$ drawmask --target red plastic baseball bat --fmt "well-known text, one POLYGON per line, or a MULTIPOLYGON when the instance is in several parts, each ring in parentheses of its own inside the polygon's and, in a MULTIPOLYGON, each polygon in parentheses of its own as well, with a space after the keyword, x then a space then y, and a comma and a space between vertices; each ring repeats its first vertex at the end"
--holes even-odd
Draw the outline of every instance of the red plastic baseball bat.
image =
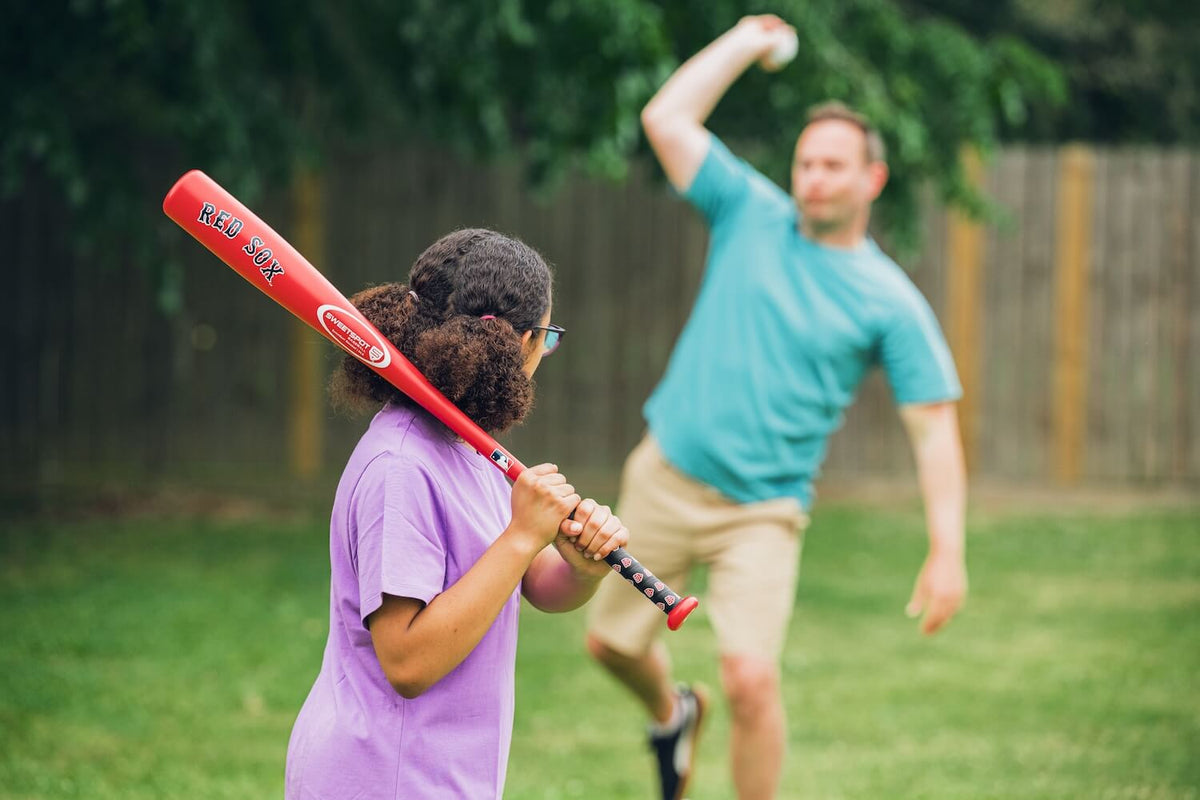
MULTIPOLYGON (((282 237, 202 171, 192 170, 181 177, 166 195, 163 204, 164 213, 239 274, 316 331, 381 375, 385 380, 423 407, 515 481, 526 466, 452 403, 311 264, 282 237)), ((667 614, 669 628, 675 631, 698 604, 697 598, 678 596, 621 548, 617 548, 604 559, 628 581, 667 614)))

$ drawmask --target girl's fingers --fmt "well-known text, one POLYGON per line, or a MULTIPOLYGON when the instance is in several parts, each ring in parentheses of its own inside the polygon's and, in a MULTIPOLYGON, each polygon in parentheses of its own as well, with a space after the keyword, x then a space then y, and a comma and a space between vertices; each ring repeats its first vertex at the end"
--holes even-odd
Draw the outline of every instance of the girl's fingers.
POLYGON ((601 560, 618 547, 624 547, 628 542, 628 531, 616 516, 610 518, 609 522, 604 526, 594 542, 595 548, 592 556, 594 560, 601 560))
POLYGON ((613 518, 609 507, 597 504, 590 500, 592 507, 591 512, 584 521, 584 529, 575 545, 580 552, 586 552, 590 556, 595 552, 592 543, 605 524, 613 518))
MULTIPOLYGON (((594 531, 585 544, 583 551, 585 556, 593 558, 602 550, 609 540, 621 527, 621 522, 617 517, 613 516, 607 507, 604 507, 605 519, 594 531)), ((585 526, 586 532, 589 526, 585 526)))

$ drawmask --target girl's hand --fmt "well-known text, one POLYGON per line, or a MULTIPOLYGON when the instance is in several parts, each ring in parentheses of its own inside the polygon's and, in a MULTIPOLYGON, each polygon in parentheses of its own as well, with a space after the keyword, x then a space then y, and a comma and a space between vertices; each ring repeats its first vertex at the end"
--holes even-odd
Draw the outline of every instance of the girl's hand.
POLYGON ((514 483, 511 501, 513 515, 508 531, 527 538, 539 549, 554 541, 564 520, 580 502, 581 498, 554 464, 541 464, 524 470, 514 483))
POLYGON ((574 519, 563 520, 555 544, 560 554, 576 572, 590 576, 601 577, 612 570, 603 559, 615 549, 627 545, 629 537, 628 531, 618 517, 612 514, 611 509, 589 498, 582 501, 575 510, 574 519))

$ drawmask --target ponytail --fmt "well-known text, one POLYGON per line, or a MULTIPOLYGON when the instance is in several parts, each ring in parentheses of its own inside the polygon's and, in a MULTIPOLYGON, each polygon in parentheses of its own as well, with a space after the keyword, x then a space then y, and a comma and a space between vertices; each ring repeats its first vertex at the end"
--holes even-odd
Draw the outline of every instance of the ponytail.
MULTIPOLYGON (((331 376, 329 384, 331 403, 335 409, 353 415, 372 413, 385 403, 396 399, 402 394, 377 373, 354 357, 346 355, 331 376)), ((415 315, 416 296, 403 284, 391 283, 371 287, 356 294, 349 300, 384 336, 411 360, 410 352, 406 352, 409 323, 415 315)))
MULTIPOLYGON (((523 420, 533 406, 534 383, 524 371, 523 333, 535 326, 549 308, 551 279, 548 266, 535 251, 517 240, 487 230, 464 230, 448 234, 425 251, 414 266, 409 285, 394 283, 368 288, 350 300, 427 379, 484 430, 498 434, 523 420)), ((364 364, 348 355, 332 376, 329 389, 334 408, 353 413, 369 412, 388 402, 412 406, 413 402, 364 364)))
POLYGON ((523 370, 524 356, 520 337, 510 324, 501 319, 485 320, 460 314, 442 325, 421 334, 417 339, 413 361, 427 378, 458 407, 485 430, 495 432, 507 430, 526 416, 533 406, 533 381, 523 370))

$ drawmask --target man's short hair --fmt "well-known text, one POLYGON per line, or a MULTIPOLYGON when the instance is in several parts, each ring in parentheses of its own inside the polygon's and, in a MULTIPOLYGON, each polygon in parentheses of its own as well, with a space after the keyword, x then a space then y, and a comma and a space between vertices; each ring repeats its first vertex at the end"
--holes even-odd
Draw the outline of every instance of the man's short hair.
POLYGON ((830 120, 837 120, 851 123, 863 131, 865 138, 865 155, 867 163, 882 162, 886 160, 885 146, 881 135, 865 116, 839 101, 827 101, 811 107, 807 113, 807 124, 830 120))

